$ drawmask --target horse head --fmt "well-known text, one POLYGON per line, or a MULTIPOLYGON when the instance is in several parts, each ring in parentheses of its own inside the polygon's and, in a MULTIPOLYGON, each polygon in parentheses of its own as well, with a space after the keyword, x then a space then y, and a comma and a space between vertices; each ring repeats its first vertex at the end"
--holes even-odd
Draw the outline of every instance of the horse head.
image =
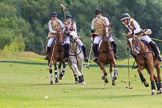
POLYGON ((136 36, 133 36, 132 39, 132 52, 134 55, 138 55, 139 54, 141 50, 140 41, 136 36))
POLYGON ((138 38, 138 36, 131 34, 130 34, 126 35, 126 36, 128 40, 129 45, 131 49, 132 54, 136 56, 137 55, 141 52, 141 42, 138 38))
POLYGON ((72 42, 76 42, 76 41, 78 38, 79 40, 78 35, 75 31, 71 31, 73 32, 70 32, 70 41, 72 42))

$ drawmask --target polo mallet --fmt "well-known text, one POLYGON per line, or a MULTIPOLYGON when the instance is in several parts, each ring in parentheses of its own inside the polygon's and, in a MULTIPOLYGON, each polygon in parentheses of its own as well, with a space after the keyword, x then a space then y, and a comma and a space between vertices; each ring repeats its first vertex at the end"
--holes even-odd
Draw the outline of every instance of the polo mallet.
POLYGON ((61 2, 60 5, 63 9, 64 15, 64 19, 66 22, 66 8, 61 2))
POLYGON ((132 89, 134 88, 132 86, 131 88, 130 75, 129 62, 130 57, 129 49, 129 47, 127 51, 128 53, 128 86, 125 88, 132 89))
MULTIPOLYGON (((48 70, 51 69, 50 64, 51 66, 53 55, 55 48, 55 44, 56 44, 55 42, 52 50, 52 57, 51 55, 48 67, 48 70)), ((58 39, 56 38, 54 41, 56 41, 58 39)))
POLYGON ((90 59, 92 51, 93 44, 91 43, 90 51, 89 54, 88 58, 88 62, 86 66, 86 68, 90 69, 89 65, 90 63, 90 59))

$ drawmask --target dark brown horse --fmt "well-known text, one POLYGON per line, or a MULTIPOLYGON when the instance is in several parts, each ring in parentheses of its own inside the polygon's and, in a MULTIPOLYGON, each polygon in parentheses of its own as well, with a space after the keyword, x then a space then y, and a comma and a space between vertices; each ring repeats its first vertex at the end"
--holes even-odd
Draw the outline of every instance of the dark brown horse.
POLYGON ((142 82, 144 83, 145 87, 148 87, 149 85, 146 81, 145 77, 143 76, 142 71, 145 68, 146 69, 150 76, 151 86, 151 90, 152 90, 151 94, 154 95, 156 94, 155 83, 156 81, 156 85, 157 87, 158 93, 162 93, 162 86, 160 72, 160 61, 156 58, 154 57, 152 52, 148 47, 148 46, 144 44, 141 40, 139 40, 137 36, 130 36, 132 35, 128 36, 129 43, 131 48, 131 52, 134 58, 138 65, 138 70, 139 76, 142 82), (154 67, 156 68, 157 72, 157 78, 153 71, 154 67))
POLYGON ((56 38, 54 41, 53 47, 51 53, 50 57, 49 58, 51 59, 48 59, 48 63, 50 76, 50 84, 53 84, 52 75, 52 70, 51 66, 52 68, 52 62, 54 65, 54 69, 55 75, 54 73, 55 79, 55 83, 58 83, 59 82, 58 77, 57 63, 59 62, 59 67, 58 65, 59 71, 59 79, 61 80, 65 72, 66 65, 64 61, 64 53, 63 40, 63 36, 64 36, 62 31, 57 31, 56 38), (61 71, 61 64, 63 64, 63 68, 61 71))
POLYGON ((102 79, 102 81, 103 79, 105 83, 108 83, 107 73, 105 69, 105 65, 109 64, 110 66, 109 71, 111 75, 112 81, 112 85, 115 85, 115 81, 117 78, 118 73, 117 71, 117 67, 114 55, 113 49, 109 41, 108 42, 108 38, 104 37, 103 38, 99 43, 98 54, 98 60, 97 64, 98 64, 103 74, 102 79), (114 73, 112 67, 114 66, 114 73))

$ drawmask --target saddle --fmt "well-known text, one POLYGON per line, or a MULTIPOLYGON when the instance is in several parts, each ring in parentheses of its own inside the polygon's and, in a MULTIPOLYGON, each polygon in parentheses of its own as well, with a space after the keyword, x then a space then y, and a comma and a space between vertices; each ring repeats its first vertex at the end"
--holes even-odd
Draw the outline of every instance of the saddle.
MULTIPOLYGON (((153 52, 153 56, 155 56, 153 49, 151 47, 147 41, 143 40, 141 40, 146 46, 149 50, 151 52, 153 52)), ((136 48, 139 52, 140 51, 140 47, 137 43, 136 48)))
POLYGON ((152 52, 154 57, 155 57, 155 53, 151 46, 150 47, 149 43, 143 40, 141 40, 148 48, 150 52, 152 52))
MULTIPOLYGON (((52 43, 51 45, 50 54, 51 56, 53 49, 54 45, 56 41, 56 38, 52 43)), ((62 52, 62 49, 60 48, 56 50, 56 47, 55 50, 57 52, 62 52)), ((63 46, 62 42, 61 44, 60 42, 60 47, 63 46)))
POLYGON ((152 49, 149 44, 149 43, 144 40, 140 40, 148 47, 149 50, 153 50, 152 49))

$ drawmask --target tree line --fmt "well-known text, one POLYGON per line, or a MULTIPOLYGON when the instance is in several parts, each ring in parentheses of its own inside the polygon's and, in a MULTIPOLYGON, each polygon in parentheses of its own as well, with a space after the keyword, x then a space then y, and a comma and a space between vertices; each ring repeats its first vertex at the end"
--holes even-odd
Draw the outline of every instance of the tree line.
MULTIPOLYGON (((67 9, 67 13, 69 13, 73 16, 73 20, 77 23, 78 32, 81 36, 83 41, 86 45, 89 51, 91 42, 90 37, 90 27, 92 19, 95 17, 95 10, 98 8, 102 9, 102 15, 108 17, 111 24, 111 31, 118 45, 117 50, 120 58, 124 58, 127 54, 126 47, 126 38, 122 35, 125 33, 125 29, 120 21, 120 14, 127 12, 139 22, 142 28, 148 28, 152 29, 153 33, 152 33, 151 37, 159 39, 162 39, 162 15, 161 17, 162 11, 162 0, 0 0, 0 8, 1 6, 0 13, 0 52, 2 53, 26 51, 33 51, 39 54, 45 54, 46 39, 48 31, 48 22, 51 18, 51 12, 56 11, 58 14, 58 18, 64 22, 64 14, 60 4, 61 3, 65 5, 67 9)), ((162 43, 157 42, 161 50, 162 50, 162 43)))

